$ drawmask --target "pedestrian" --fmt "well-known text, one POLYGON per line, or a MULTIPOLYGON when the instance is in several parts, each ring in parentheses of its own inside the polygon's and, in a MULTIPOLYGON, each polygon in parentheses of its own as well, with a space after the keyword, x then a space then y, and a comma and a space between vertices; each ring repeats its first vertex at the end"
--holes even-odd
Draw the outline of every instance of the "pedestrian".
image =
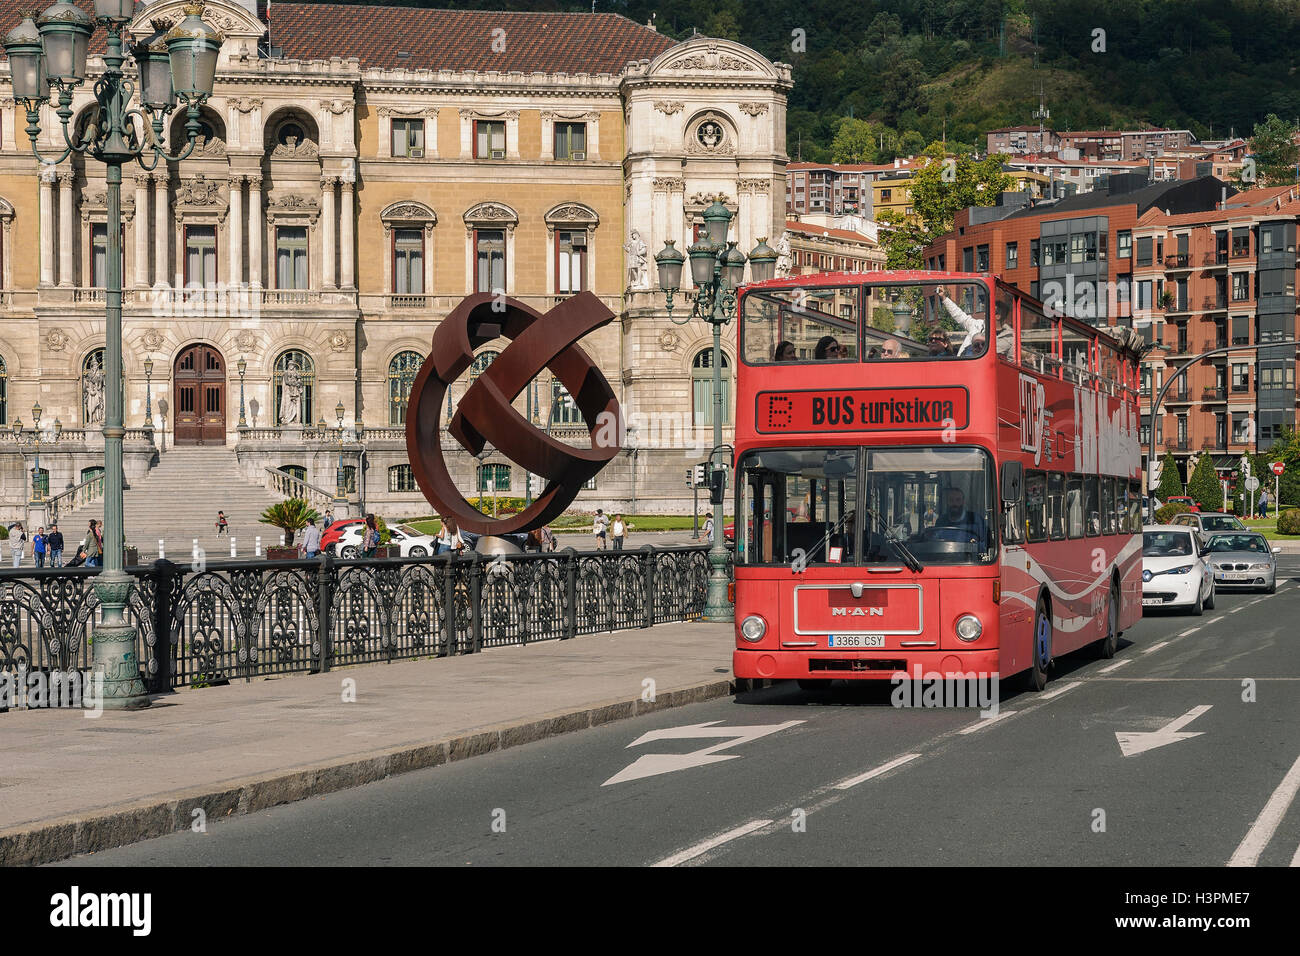
POLYGON ((437 541, 435 554, 439 555, 449 553, 459 554, 465 548, 465 542, 461 536, 454 518, 448 517, 443 519, 437 541))
POLYGON ((549 526, 544 526, 541 530, 541 535, 544 552, 555 552, 557 545, 556 537, 549 526))
POLYGON ((324 515, 322 525, 322 530, 328 530, 332 523, 334 523, 334 517, 331 510, 327 509, 324 515))
POLYGON ((51 567, 63 567, 64 537, 58 529, 58 524, 54 523, 47 538, 47 548, 49 555, 51 567))
POLYGON ((374 557, 379 544, 380 535, 374 513, 366 514, 365 525, 365 531, 362 544, 363 557, 370 558, 374 557))
POLYGON ((47 540, 44 527, 39 527, 37 532, 33 539, 33 552, 36 568, 42 568, 45 566, 45 562, 47 547, 47 540))
POLYGON ((713 528, 714 528, 712 515, 706 518, 704 529, 707 541, 712 544, 713 538, 713 528))
POLYGON ((605 550, 606 546, 608 525, 608 517, 604 515, 603 510, 598 508, 596 514, 593 524, 593 531, 597 540, 597 545, 600 550, 605 550))
POLYGON ((626 525, 621 514, 615 514, 612 526, 612 533, 614 550, 622 550, 626 534, 626 525))
POLYGON ((218 536, 224 533, 228 534, 228 523, 223 511, 219 510, 216 523, 216 528, 218 536))
POLYGON ((22 523, 17 522, 9 527, 9 540, 13 568, 20 568, 27 536, 22 523))
POLYGON ((1266 490, 1261 489, 1258 501, 1258 517, 1262 518, 1266 518, 1268 514, 1268 508, 1269 498, 1266 490))
POLYGON ((300 549, 303 556, 308 559, 314 559, 320 552, 321 533, 315 523, 315 519, 308 517, 300 549))
POLYGON ((90 567, 102 566, 102 537, 95 519, 90 519, 87 533, 81 544, 81 549, 85 555, 85 566, 90 567))

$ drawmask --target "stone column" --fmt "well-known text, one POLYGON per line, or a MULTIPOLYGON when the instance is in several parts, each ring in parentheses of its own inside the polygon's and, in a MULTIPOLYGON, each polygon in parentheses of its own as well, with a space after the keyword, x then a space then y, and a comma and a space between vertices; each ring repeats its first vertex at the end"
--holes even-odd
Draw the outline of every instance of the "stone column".
POLYGON ((55 240, 54 185, 57 175, 55 168, 47 166, 42 169, 39 176, 40 234, 40 286, 45 287, 53 286, 55 281, 55 240))
POLYGON ((135 250, 134 254, 135 276, 134 283, 137 288, 147 288, 149 284, 148 240, 149 236, 148 195, 149 175, 144 173, 135 174, 135 206, 134 229, 135 250))
POLYGON ((243 281, 242 269, 243 253, 242 233, 244 226, 242 202, 244 177, 240 176, 231 176, 229 182, 229 244, 230 264, 227 284, 233 288, 238 287, 243 281))
POLYGON ((60 287, 71 287, 74 283, 73 275, 74 263, 74 173, 61 171, 58 175, 59 189, 59 272, 58 283, 60 287))
POLYGON ((172 281, 172 272, 169 262, 169 233, 171 226, 169 203, 169 174, 164 167, 154 177, 155 199, 153 214, 153 222, 155 233, 155 267, 154 271, 155 283, 162 283, 170 286, 172 281))
POLYGON ((336 288, 335 273, 336 249, 335 232, 335 189, 336 177, 326 176, 321 179, 322 199, 321 207, 322 239, 322 288, 331 289, 336 288))
POLYGON ((354 189, 355 172, 347 169, 340 178, 341 187, 340 218, 340 287, 346 290, 355 289, 354 189))
POLYGON ((248 238, 249 260, 249 285, 259 289, 262 284, 262 245, 263 231, 262 208, 262 185, 260 175, 255 175, 249 179, 249 233, 248 238))

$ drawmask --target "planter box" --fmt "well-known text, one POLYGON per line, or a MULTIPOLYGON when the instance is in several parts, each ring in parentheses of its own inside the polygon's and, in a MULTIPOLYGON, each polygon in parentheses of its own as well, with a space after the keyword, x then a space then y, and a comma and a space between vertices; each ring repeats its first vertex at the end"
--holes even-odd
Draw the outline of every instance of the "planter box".
POLYGON ((300 556, 297 547, 286 547, 274 546, 267 548, 266 554, 267 560, 295 560, 300 556))
POLYGON ((124 548, 124 557, 123 562, 125 567, 134 567, 139 565, 139 554, 138 549, 132 547, 124 548))
POLYGON ((393 558, 400 557, 400 548, 395 547, 381 546, 376 549, 374 558, 393 558))

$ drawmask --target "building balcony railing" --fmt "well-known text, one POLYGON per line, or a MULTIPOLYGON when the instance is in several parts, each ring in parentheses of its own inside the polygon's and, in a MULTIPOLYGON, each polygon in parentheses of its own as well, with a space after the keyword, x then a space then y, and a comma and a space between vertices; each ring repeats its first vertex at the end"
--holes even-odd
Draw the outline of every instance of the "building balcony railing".
POLYGON ((1251 257, 1251 251, 1248 246, 1245 248, 1233 248, 1231 252, 1231 259, 1246 259, 1251 257))
POLYGON ((1190 269, 1190 254, 1169 254, 1164 257, 1164 263, 1167 270, 1178 271, 1190 269))
POLYGON ((1226 296, 1207 296, 1202 301, 1202 311, 1226 311, 1228 304, 1226 296))
POLYGON ((1165 404, 1190 404, 1192 400, 1190 391, 1184 390, 1172 392, 1165 397, 1165 404))
POLYGON ((321 299, 321 292, 316 290, 280 289, 262 289, 260 293, 262 305, 307 305, 319 303, 321 299))
POLYGON ((399 294, 387 296, 387 303, 390 309, 425 309, 428 297, 422 294, 399 294))
POLYGON ((1228 256, 1226 251, 1223 252, 1213 252, 1205 253, 1201 259, 1201 265, 1207 269, 1213 269, 1228 265, 1228 256))
POLYGON ((1210 402, 1225 402, 1227 399, 1227 390, 1223 388, 1211 387, 1206 387, 1202 393, 1202 400, 1210 402))
POLYGON ((1181 440, 1173 439, 1165 439, 1164 446, 1166 450, 1173 451, 1185 452, 1189 450, 1189 442, 1185 439, 1181 440))

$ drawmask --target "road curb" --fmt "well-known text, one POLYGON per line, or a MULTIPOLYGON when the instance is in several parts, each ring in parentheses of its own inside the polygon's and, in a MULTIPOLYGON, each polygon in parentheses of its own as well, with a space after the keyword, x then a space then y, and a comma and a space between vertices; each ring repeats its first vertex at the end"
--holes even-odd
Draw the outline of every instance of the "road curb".
POLYGON ((366 756, 323 762, 272 773, 248 776, 146 798, 141 800, 0 830, 0 866, 35 866, 188 830, 200 817, 209 823, 367 784, 396 775, 454 762, 623 719, 732 695, 737 688, 731 680, 716 680, 658 693, 654 700, 610 700, 574 710, 555 712, 521 721, 489 726, 453 738, 386 749, 366 756))

